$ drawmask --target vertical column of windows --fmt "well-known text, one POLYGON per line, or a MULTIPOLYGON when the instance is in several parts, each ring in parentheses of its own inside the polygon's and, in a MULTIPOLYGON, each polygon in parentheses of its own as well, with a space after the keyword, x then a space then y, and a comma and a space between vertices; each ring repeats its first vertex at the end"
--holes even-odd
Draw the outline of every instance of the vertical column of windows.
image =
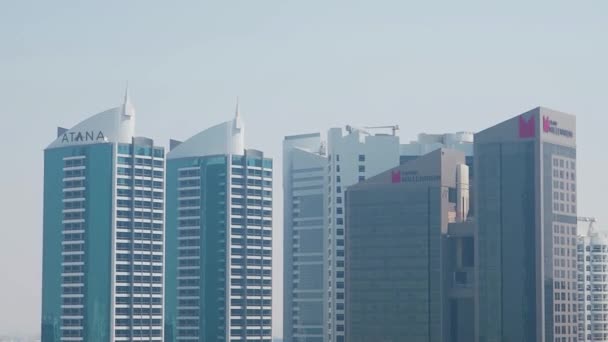
POLYGON ((317 206, 321 211, 316 211, 310 207, 310 198, 318 194, 322 202, 325 182, 325 168, 304 168, 302 169, 292 169, 290 173, 292 191, 291 195, 292 215, 292 271, 291 332, 294 342, 298 342, 311 340, 318 341, 323 340, 323 323, 312 323, 320 320, 323 314, 322 310, 325 303, 323 299, 323 284, 317 285, 317 277, 323 280, 323 274, 315 274, 311 272, 311 268, 323 270, 324 261, 323 256, 323 246, 319 246, 317 242, 324 239, 323 219, 324 209, 322 205, 317 206), (321 310, 312 310, 313 304, 319 304, 316 308, 321 310))
POLYGON ((247 189, 245 185, 247 180, 246 169, 243 164, 243 157, 234 155, 231 159, 230 187, 231 199, 229 228, 230 227, 229 243, 231 251, 230 255, 229 270, 230 287, 229 292, 229 314, 228 318, 229 328, 229 340, 240 340, 244 335, 246 327, 245 322, 247 318, 246 307, 245 303, 246 299, 246 263, 248 251, 246 241, 247 237, 245 224, 246 218, 247 202, 249 198, 246 193, 247 189))
POLYGON ((86 226, 85 216, 86 196, 86 156, 72 156, 63 159, 63 196, 62 223, 63 227, 61 276, 62 280, 61 309, 61 341, 83 341, 84 303, 85 232, 86 226))
POLYGON ((608 339, 608 292, 608 246, 595 237, 580 237, 578 249, 579 261, 579 278, 578 276, 579 288, 578 341, 600 341, 608 339))
POLYGON ((231 248, 233 252, 230 259, 230 340, 271 342, 272 292, 272 167, 264 167, 263 159, 246 158, 234 156, 233 160, 231 182, 231 248))
MULTIPOLYGON (((576 225, 562 222, 553 222, 553 268, 554 284, 553 295, 554 311, 553 316, 555 341, 571 341, 578 338, 579 334, 577 321, 579 317, 578 312, 578 303, 577 252, 577 238, 576 225)), ((574 159, 554 155, 552 159, 552 187, 553 197, 552 206, 554 214, 564 216, 576 216, 576 186, 575 163, 574 159)))
POLYGON ((161 153, 138 153, 131 155, 119 149, 117 168, 116 228, 115 309, 115 336, 117 341, 160 341, 162 337, 163 274, 164 176, 164 160, 161 153))
POLYGON ((201 223, 201 167, 194 167, 182 168, 178 170, 178 322, 177 326, 178 332, 177 337, 178 341, 199 341, 201 333, 200 328, 201 300, 200 296, 201 290, 200 277, 201 267, 200 263, 201 223))

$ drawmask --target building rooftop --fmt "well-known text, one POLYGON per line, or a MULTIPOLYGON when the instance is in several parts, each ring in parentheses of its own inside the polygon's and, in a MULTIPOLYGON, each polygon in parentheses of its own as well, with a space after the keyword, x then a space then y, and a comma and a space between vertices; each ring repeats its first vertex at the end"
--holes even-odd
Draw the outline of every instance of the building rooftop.
POLYGON ((124 143, 130 143, 135 133, 135 110, 131 103, 127 87, 125 92, 123 104, 122 105, 91 116, 69 129, 58 127, 57 138, 46 148, 49 149, 70 146, 76 146, 107 142, 124 143))
POLYGON ((239 113, 239 106, 237 101, 235 116, 233 119, 211 127, 197 134, 182 142, 173 140, 171 143, 171 150, 167 155, 167 159, 174 159, 190 157, 199 157, 215 155, 223 155, 232 154, 243 155, 245 150, 244 138, 245 132, 245 128, 239 113))

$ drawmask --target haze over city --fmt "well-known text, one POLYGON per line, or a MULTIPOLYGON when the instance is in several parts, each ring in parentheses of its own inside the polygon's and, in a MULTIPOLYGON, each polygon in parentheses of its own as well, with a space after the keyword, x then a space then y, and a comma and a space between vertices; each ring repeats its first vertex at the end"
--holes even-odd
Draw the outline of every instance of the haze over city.
POLYGON ((608 123, 606 93, 608 45, 607 1, 570 2, 566 1, 512 2, 497 5, 479 1, 437 4, 396 1, 364 2, 328 2, 240 1, 216 3, 185 2, 166 4, 141 1, 88 4, 18 2, 0 5, 0 110, 3 132, 0 138, 7 154, 0 170, 0 215, 4 232, 0 242, 0 334, 39 334, 41 312, 43 151, 56 137, 56 126, 71 127, 95 113, 120 105, 128 81, 132 105, 137 109, 137 135, 152 137, 168 150, 170 138, 183 140, 215 124, 233 119, 238 95, 241 116, 247 126, 247 145, 274 158, 274 220, 273 336, 282 336, 282 141, 286 135, 327 131, 330 127, 398 125, 402 144, 416 139, 418 133, 476 132, 541 105, 577 116, 578 214, 597 218, 599 228, 608 222, 602 195, 608 188, 605 172, 608 160, 602 149, 608 123))

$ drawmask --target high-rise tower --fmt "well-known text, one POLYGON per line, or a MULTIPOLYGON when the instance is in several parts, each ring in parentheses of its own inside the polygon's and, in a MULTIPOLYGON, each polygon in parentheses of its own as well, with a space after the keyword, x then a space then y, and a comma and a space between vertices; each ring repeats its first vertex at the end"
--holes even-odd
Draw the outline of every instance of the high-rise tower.
POLYGON ((163 341, 163 311, 164 193, 164 149, 154 145, 153 140, 134 136, 135 112, 126 93, 123 105, 92 116, 70 129, 58 128, 57 137, 44 151, 44 184, 42 341, 163 341))
POLYGON ((171 141, 171 150, 167 155, 167 228, 166 341, 253 341, 272 342, 272 160, 259 151, 244 148, 244 128, 237 106, 236 118, 204 130, 183 142, 171 141))
POLYGON ((476 335, 478 342, 577 341, 577 263, 576 228, 577 223, 576 180, 576 128, 574 116, 539 107, 476 134, 474 139, 475 169, 474 183, 476 219, 477 287, 476 299, 477 311, 476 335))
POLYGON ((326 180, 327 157, 319 133, 286 136, 283 145, 283 179, 284 201, 284 317, 284 340, 291 342, 323 342, 323 337, 324 289, 324 214, 324 195, 326 180))
POLYGON ((608 340, 608 298, 608 237, 605 232, 601 231, 595 227, 595 218, 579 218, 580 221, 589 222, 589 226, 586 232, 579 232, 578 243, 578 342, 597 341, 608 340))

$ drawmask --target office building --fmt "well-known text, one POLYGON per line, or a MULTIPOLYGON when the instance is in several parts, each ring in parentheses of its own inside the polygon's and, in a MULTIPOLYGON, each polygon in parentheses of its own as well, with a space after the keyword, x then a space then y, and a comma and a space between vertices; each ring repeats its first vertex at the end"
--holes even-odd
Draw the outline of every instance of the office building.
POLYGON ((284 340, 291 342, 323 342, 324 283, 323 278, 325 225, 324 224, 324 195, 326 180, 327 156, 319 133, 286 136, 283 145, 284 234, 284 303, 283 326, 284 340))
POLYGON ((476 219, 477 284, 476 303, 476 340, 480 342, 502 341, 507 342, 537 341, 566 342, 577 341, 577 262, 576 231, 576 125, 574 116, 539 107, 475 134, 474 180, 476 219))
POLYGON ((92 116, 69 129, 58 128, 57 137, 44 151, 43 277, 42 290, 42 317, 41 338, 42 342, 65 341, 163 341, 163 315, 164 187, 164 148, 155 146, 151 139, 135 137, 135 112, 126 94, 123 105, 92 116))
POLYGON ((595 219, 589 219, 591 223, 588 230, 583 234, 579 234, 577 247, 578 249, 578 342, 604 341, 608 341, 608 235, 604 232, 600 231, 593 226, 595 219))
POLYGON ((328 165, 326 171, 327 182, 324 195, 326 201, 324 207, 326 211, 325 218, 324 258, 325 262, 324 268, 326 287, 324 316, 327 321, 325 341, 334 342, 344 342, 345 326, 345 291, 344 266, 345 258, 344 193, 348 187, 396 166, 399 164, 399 138, 393 135, 379 134, 372 134, 365 130, 348 127, 346 134, 339 128, 330 129, 327 136, 327 151, 328 165))
POLYGON ((253 341, 272 342, 272 181, 273 177, 272 160, 259 151, 246 148, 244 140, 245 129, 237 107, 236 118, 207 129, 182 142, 171 140, 171 149, 167 156, 167 226, 166 341, 253 341))
POLYGON ((468 170, 463 152, 447 149, 439 149, 352 186, 346 192, 346 340, 350 342, 385 341, 412 341, 416 342, 469 341, 473 331, 473 320, 470 316, 468 325, 458 321, 460 315, 473 314, 472 277, 473 252, 472 247, 472 227, 461 219, 467 216, 468 203, 468 170))

